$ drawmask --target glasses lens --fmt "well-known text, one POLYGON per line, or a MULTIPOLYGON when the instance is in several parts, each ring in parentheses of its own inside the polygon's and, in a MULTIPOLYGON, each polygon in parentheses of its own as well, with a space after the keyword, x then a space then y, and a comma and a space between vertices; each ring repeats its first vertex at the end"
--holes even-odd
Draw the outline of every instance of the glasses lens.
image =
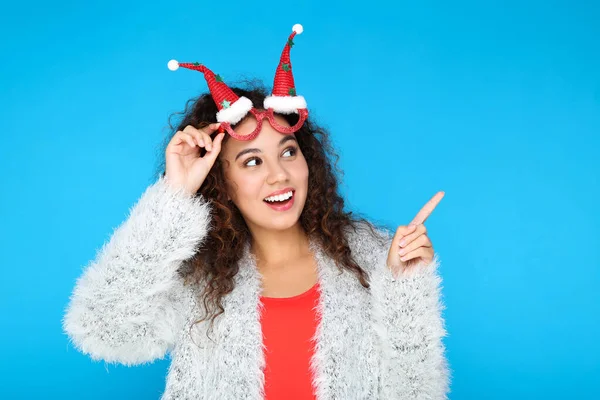
POLYGON ((226 129, 229 134, 233 137, 239 140, 251 140, 257 136, 261 129, 262 125, 262 121, 257 120, 254 113, 249 113, 245 118, 236 125, 232 127, 231 125, 227 124, 226 129))
POLYGON ((305 121, 307 117, 307 109, 302 109, 298 110, 298 121, 292 126, 282 125, 277 122, 271 108, 268 115, 270 124, 277 130, 282 133, 292 133, 297 131, 301 128, 305 121))

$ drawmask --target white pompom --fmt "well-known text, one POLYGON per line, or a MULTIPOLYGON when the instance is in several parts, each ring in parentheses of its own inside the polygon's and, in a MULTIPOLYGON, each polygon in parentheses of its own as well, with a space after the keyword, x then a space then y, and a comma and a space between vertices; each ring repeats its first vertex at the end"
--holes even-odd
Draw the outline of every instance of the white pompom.
POLYGON ((301 34, 303 31, 303 26, 300 24, 295 24, 292 29, 293 29, 294 32, 296 32, 296 34, 301 34))
POLYGON ((168 62, 168 66, 169 70, 174 71, 175 71, 179 68, 179 64, 178 61, 173 59, 168 62))

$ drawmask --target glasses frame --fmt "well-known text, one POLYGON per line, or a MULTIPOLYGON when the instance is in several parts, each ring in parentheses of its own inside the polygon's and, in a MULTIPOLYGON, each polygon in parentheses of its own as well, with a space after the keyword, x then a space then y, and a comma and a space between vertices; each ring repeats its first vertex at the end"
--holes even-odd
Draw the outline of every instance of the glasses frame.
POLYGON ((236 139, 246 141, 254 139, 262 129, 262 124, 264 119, 267 118, 272 127, 281 133, 286 134, 296 132, 302 127, 308 116, 308 110, 304 108, 296 110, 299 115, 299 120, 294 126, 290 127, 280 125, 275 119, 274 115, 275 111, 271 108, 265 110, 259 111, 253 107, 253 108, 248 111, 253 114, 257 122, 256 128, 248 135, 240 135, 235 132, 230 123, 226 122, 222 122, 219 129, 219 132, 227 132, 228 134, 236 139))

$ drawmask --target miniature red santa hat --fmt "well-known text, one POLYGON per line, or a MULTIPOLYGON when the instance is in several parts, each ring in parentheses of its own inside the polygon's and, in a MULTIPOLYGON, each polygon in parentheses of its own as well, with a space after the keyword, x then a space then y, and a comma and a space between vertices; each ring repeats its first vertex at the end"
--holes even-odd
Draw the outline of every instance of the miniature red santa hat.
POLYGON ((218 122, 227 122, 233 125, 240 121, 253 107, 252 101, 243 96, 239 97, 225 84, 220 76, 215 74, 209 69, 203 65, 197 62, 191 63, 180 63, 175 60, 168 61, 168 68, 173 71, 181 67, 202 72, 207 82, 211 95, 219 110, 216 115, 218 122))
POLYGON ((264 108, 267 109, 271 108, 276 112, 284 114, 298 113, 298 109, 306 109, 307 105, 303 96, 297 96, 292 71, 292 67, 290 59, 290 49, 294 44, 293 39, 296 34, 300 34, 304 31, 302 25, 298 24, 293 26, 293 32, 289 37, 281 55, 279 64, 276 71, 272 94, 264 99, 264 108))

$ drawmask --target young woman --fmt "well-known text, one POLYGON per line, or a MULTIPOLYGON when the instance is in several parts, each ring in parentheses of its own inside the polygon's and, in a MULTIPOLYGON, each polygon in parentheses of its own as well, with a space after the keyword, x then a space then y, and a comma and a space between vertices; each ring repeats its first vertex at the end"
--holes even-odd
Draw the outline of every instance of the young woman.
MULTIPOLYGON (((331 159, 335 158, 325 131, 308 118, 303 98, 286 88, 283 96, 277 77, 271 96, 261 87, 229 89, 213 72, 198 64, 177 64, 203 72, 211 88, 187 110, 165 149, 165 168, 130 211, 129 217, 115 232, 77 282, 62 324, 77 349, 97 360, 134 365, 152 361, 169 354, 172 359, 162 399, 447 399, 450 375, 442 339, 446 334, 441 313, 439 263, 423 223, 444 194, 440 192, 424 207, 409 226, 400 226, 393 234, 345 211, 331 159)), ((292 74, 289 55, 292 33, 277 70, 292 74)))

